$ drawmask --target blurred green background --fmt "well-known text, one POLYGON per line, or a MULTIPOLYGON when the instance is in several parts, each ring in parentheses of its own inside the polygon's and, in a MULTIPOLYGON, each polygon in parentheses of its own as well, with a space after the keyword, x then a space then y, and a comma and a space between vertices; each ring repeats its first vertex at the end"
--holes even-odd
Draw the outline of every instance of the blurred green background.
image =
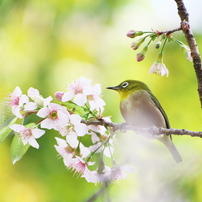
MULTIPOLYGON (((169 70, 170 74, 168 78, 148 74, 149 69, 157 57, 158 51, 151 47, 145 59, 140 63, 136 62, 136 52, 131 50, 130 45, 133 40, 126 37, 126 32, 132 29, 139 30, 149 30, 154 29, 167 30, 179 27, 179 19, 174 1, 161 0, 145 1, 135 0, 19 0, 0 0, 0 82, 1 114, 5 115, 5 96, 14 90, 15 86, 20 86, 25 94, 29 87, 37 88, 45 98, 59 90, 65 91, 67 84, 73 80, 83 76, 91 80, 95 83, 101 83, 103 98, 107 103, 104 116, 112 116, 113 121, 119 123, 123 122, 119 109, 119 97, 117 93, 107 90, 106 86, 113 86, 126 79, 137 79, 146 82, 159 99, 167 114, 173 128, 184 128, 197 131, 201 129, 201 113, 197 90, 197 83, 192 65, 185 57, 178 47, 172 43, 167 44, 165 53, 164 62, 169 70)), ((117 159, 123 164, 127 163, 134 166, 135 172, 130 174, 128 178, 118 183, 114 183, 106 195, 96 201, 106 201, 110 195, 111 201, 121 202, 126 201, 151 202, 155 201, 168 202, 172 201, 185 202, 201 201, 202 195, 201 189, 202 173, 202 142, 201 138, 181 137, 177 136, 173 137, 175 144, 183 158, 183 163, 176 165, 166 149, 159 142, 146 140, 133 133, 117 134, 116 151, 117 159)), ((79 178, 65 168, 62 159, 58 159, 54 146, 55 142, 54 135, 50 132, 39 140, 40 146, 39 150, 31 148, 22 160, 12 166, 9 148, 12 137, 8 137, 0 146, 0 202, 46 202, 85 201, 101 187, 79 178)), ((202 15, 199 9, 201 4, 200 0, 185 1, 190 15, 191 24, 201 53, 202 43, 200 21, 202 15)), ((177 33, 173 35, 185 43, 182 33, 177 33)))

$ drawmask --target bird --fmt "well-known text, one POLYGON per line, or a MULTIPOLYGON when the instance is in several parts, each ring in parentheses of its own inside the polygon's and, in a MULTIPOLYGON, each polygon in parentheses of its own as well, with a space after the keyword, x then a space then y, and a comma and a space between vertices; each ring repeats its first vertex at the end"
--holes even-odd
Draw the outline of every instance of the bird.
MULTIPOLYGON (((145 83, 137 80, 125 80, 118 85, 113 87, 108 87, 106 88, 117 91, 120 95, 120 109, 121 113, 127 124, 133 125, 134 127, 145 128, 150 128, 154 126, 161 127, 169 129, 170 125, 168 118, 165 112, 160 103, 149 88, 145 83)), ((173 157, 176 163, 182 162, 181 156, 172 141, 171 135, 167 135, 163 134, 164 135, 156 135, 156 139, 157 139, 165 145, 173 157)), ((151 138, 154 136, 146 134, 146 136, 151 138)))

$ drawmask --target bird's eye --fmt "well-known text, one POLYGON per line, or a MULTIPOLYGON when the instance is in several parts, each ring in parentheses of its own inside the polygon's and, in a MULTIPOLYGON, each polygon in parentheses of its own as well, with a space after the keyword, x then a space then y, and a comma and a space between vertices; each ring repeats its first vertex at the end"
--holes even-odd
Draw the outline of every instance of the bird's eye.
POLYGON ((124 82, 122 85, 123 88, 125 88, 130 84, 128 82, 124 82))

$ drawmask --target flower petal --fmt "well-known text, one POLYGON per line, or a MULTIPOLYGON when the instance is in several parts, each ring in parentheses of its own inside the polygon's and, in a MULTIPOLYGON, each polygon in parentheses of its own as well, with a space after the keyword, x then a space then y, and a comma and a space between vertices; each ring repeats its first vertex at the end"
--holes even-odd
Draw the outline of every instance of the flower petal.
POLYGON ((74 129, 78 136, 85 136, 83 135, 87 134, 88 130, 88 128, 85 124, 81 123, 79 124, 74 126, 74 129))
POLYGON ((15 124, 8 126, 13 130, 19 133, 25 128, 23 125, 18 124, 15 124))
POLYGON ((79 93, 76 95, 75 96, 74 101, 77 105, 82 106, 87 102, 87 100, 86 95, 79 93))
POLYGON ((35 138, 39 138, 46 133, 44 132, 46 131, 39 129, 35 128, 37 129, 32 129, 32 134, 34 137, 35 138))
POLYGON ((39 147, 39 145, 33 136, 30 136, 28 139, 28 143, 33 147, 38 149, 39 147))
POLYGON ((40 117, 44 118, 48 116, 50 112, 50 109, 46 107, 45 107, 41 109, 37 112, 37 114, 36 115, 40 117))
POLYGON ((18 105, 14 105, 13 107, 12 105, 12 113, 17 117, 21 119, 23 118, 22 114, 20 112, 20 107, 18 105))
POLYGON ((46 105, 50 104, 50 102, 54 99, 50 96, 44 99, 44 106, 48 106, 46 105))
POLYGON ((23 106, 22 105, 29 102, 29 98, 25 95, 22 95, 19 100, 19 106, 23 106))
POLYGON ((41 128, 53 129, 55 126, 52 120, 48 118, 44 119, 41 123, 41 128))
POLYGON ((11 95, 11 96, 15 96, 18 97, 22 95, 22 92, 19 86, 16 86, 12 94, 11 95))
POLYGON ((70 122, 74 125, 79 124, 81 121, 81 117, 80 116, 76 114, 72 114, 71 116, 70 114, 70 122))
POLYGON ((64 95, 62 97, 62 102, 70 101, 73 97, 74 96, 74 92, 70 91, 72 92, 68 92, 64 93, 64 95))
POLYGON ((24 109, 26 111, 30 111, 36 109, 37 107, 36 103, 32 102, 29 102, 25 104, 24 109))
POLYGON ((31 86, 28 90, 28 96, 32 99, 34 100, 35 97, 40 95, 39 91, 36 89, 32 87, 31 86))
POLYGON ((77 138, 77 135, 75 133, 71 133, 67 135, 66 138, 66 139, 68 143, 72 148, 76 148, 77 147, 79 142, 77 138))

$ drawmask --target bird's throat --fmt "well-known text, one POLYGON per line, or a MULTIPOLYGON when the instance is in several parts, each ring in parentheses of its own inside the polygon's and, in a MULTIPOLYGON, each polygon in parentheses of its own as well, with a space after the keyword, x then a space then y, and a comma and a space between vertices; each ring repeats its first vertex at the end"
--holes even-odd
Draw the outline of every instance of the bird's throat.
POLYGON ((119 91, 121 102, 127 99, 129 96, 130 95, 129 92, 123 91, 119 91))

